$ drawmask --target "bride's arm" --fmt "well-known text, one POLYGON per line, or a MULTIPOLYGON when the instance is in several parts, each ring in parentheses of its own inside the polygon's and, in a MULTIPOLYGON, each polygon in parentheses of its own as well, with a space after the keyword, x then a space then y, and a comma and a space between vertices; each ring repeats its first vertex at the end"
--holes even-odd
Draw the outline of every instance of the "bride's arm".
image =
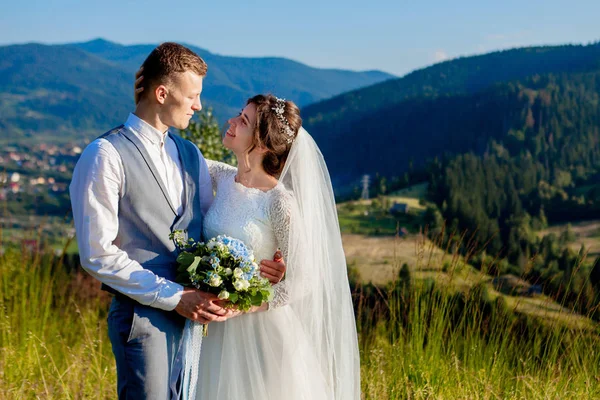
MULTIPOLYGON (((292 199, 290 194, 284 191, 274 193, 268 207, 268 217, 271 223, 277 242, 277 244, 283 255, 283 259, 286 260, 288 255, 289 235, 292 211, 292 199)), ((290 281, 284 279, 273 286, 274 294, 273 298, 269 303, 264 303, 260 306, 253 306, 249 311, 243 312, 239 311, 234 314, 233 317, 247 313, 261 312, 275 309, 289 303, 290 281)))
MULTIPOLYGON (((290 194, 284 190, 277 190, 274 194, 269 211, 269 218, 272 225, 276 240, 279 248, 283 254, 283 259, 288 261, 289 247, 289 236, 292 213, 292 199, 290 194)), ((272 310, 289 303, 290 282, 285 279, 273 286, 274 292, 273 298, 265 309, 272 310)))

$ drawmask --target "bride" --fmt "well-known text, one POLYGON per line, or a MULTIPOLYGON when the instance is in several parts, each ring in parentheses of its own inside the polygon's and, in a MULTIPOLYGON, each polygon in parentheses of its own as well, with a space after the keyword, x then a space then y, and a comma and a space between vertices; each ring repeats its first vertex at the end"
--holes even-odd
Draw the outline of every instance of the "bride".
POLYGON ((323 157, 312 138, 301 126, 299 110, 295 103, 267 95, 259 95, 250 99, 240 114, 228 121, 230 125, 222 144, 237 156, 238 168, 214 161, 208 161, 216 197, 205 218, 204 233, 207 238, 223 234, 240 239, 253 249, 256 259, 269 258, 279 247, 287 264, 286 279, 274 286, 274 296, 271 302, 223 322, 211 324, 208 336, 203 340, 196 399, 204 400, 227 399, 299 399, 313 400, 320 399, 352 400, 360 398, 360 381, 359 358, 355 323, 335 204, 329 176, 323 157))

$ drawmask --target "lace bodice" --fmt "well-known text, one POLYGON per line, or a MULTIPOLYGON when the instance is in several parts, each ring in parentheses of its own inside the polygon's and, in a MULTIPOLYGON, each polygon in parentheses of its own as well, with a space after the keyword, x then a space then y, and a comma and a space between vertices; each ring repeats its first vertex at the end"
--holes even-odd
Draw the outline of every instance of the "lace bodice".
MULTIPOLYGON (((253 188, 248 188, 235 181, 237 169, 224 163, 207 160, 213 186, 216 196, 204 219, 204 235, 206 239, 222 235, 227 235, 241 240, 252 249, 258 263, 263 259, 271 259, 278 248, 282 251, 285 260, 287 256, 288 237, 291 213, 291 195, 280 182, 274 188, 266 192, 253 188)), ((286 280, 274 285, 274 298, 269 304, 269 310, 285 305, 288 300, 286 280)))

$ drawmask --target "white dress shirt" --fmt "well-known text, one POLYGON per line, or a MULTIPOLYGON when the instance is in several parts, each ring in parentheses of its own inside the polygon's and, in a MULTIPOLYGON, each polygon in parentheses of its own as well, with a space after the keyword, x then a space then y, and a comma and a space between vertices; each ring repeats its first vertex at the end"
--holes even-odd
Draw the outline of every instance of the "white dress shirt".
MULTIPOLYGON (((105 139, 100 138, 92 142, 83 152, 75 168, 70 186, 70 193, 81 263, 85 270, 103 283, 143 304, 166 310, 173 310, 180 301, 183 290, 183 286, 158 276, 151 271, 143 268, 138 262, 129 258, 128 254, 114 244, 119 226, 118 207, 125 183, 124 168, 119 154, 111 143, 105 139)), ((169 198, 180 216, 182 211, 183 197, 183 181, 180 161, 175 141, 165 132, 161 132, 131 113, 124 126, 139 138, 159 173, 161 180, 165 183, 169 198)), ((198 149, 199 161, 199 193, 202 210, 205 214, 212 202, 213 196, 211 180, 205 160, 198 149)))

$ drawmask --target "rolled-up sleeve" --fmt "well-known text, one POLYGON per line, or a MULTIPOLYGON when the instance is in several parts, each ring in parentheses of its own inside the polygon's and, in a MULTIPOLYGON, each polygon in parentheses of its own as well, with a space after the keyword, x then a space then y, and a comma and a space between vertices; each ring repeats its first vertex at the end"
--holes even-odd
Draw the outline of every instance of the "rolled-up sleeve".
POLYGON ((183 286, 158 276, 132 259, 114 243, 117 236, 119 225, 118 211, 120 194, 122 190, 124 179, 120 156, 111 143, 103 139, 97 139, 88 146, 82 154, 75 168, 70 186, 70 194, 79 251, 82 266, 90 275, 119 292, 143 304, 165 310, 173 310, 180 301, 183 290, 183 286))

